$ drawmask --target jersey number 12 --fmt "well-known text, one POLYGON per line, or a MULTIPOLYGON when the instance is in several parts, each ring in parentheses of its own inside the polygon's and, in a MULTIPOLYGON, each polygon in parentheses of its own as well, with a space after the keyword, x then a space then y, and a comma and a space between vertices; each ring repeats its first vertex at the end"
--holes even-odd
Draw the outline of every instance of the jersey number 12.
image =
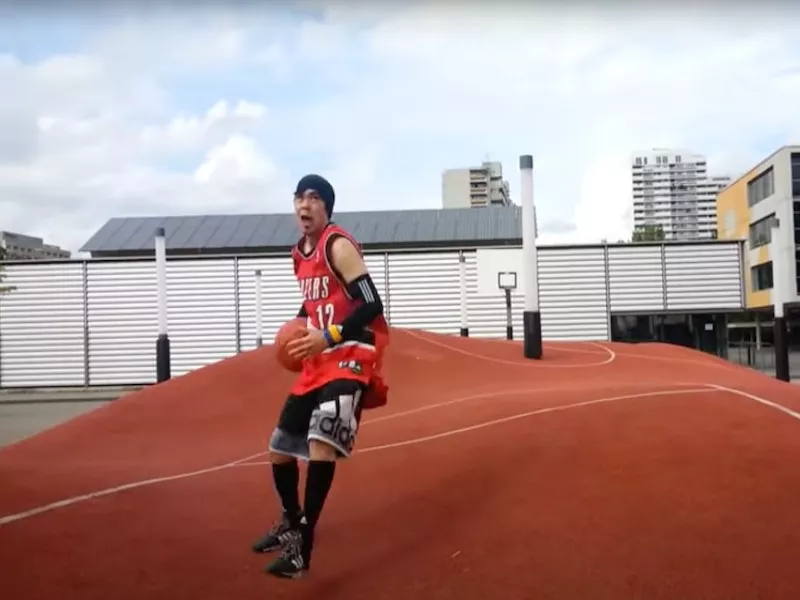
POLYGON ((334 306, 330 303, 318 305, 316 310, 318 319, 318 322, 321 329, 326 329, 334 324, 334 306))

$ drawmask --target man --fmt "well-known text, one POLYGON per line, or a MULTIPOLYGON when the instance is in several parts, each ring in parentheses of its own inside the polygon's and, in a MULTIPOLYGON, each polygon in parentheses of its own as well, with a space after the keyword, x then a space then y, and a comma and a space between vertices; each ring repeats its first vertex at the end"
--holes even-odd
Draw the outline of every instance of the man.
MULTIPOLYGON (((294 209, 302 236, 292 251, 295 273, 304 299, 298 317, 307 319, 308 331, 304 336, 291 342, 286 348, 292 355, 303 359, 303 369, 293 384, 270 441, 270 455, 274 484, 282 505, 282 519, 252 548, 257 552, 268 552, 282 547, 282 553, 266 569, 269 574, 281 577, 299 577, 309 569, 315 528, 332 483, 337 459, 349 457, 354 445, 365 394, 373 398, 386 392, 379 369, 388 339, 388 326, 384 318, 382 301, 365 265, 359 244, 344 230, 331 221, 335 197, 332 185, 320 175, 307 175, 299 181, 295 191, 294 209), (299 476, 297 458, 308 460, 307 478, 302 511, 299 503, 298 484, 299 476)), ((386 398, 376 398, 376 404, 384 403, 386 398)))

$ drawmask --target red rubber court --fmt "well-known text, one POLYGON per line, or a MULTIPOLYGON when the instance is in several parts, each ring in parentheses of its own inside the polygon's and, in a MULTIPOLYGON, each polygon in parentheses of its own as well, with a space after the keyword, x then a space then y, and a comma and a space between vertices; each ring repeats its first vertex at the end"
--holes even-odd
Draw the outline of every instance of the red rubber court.
POLYGON ((391 397, 388 407, 366 413, 353 459, 340 465, 319 526, 312 572, 300 581, 277 581, 261 573, 270 556, 253 554, 249 548, 277 515, 278 508, 264 451, 290 377, 274 368, 269 347, 244 354, 117 401, 0 452, 0 557, 3 597, 18 600, 57 598, 64 600, 228 600, 318 598, 328 600, 485 599, 495 597, 526 600, 800 599, 800 476, 800 388, 698 352, 662 344, 546 343, 543 361, 524 361, 518 344, 395 330, 387 366, 391 397))

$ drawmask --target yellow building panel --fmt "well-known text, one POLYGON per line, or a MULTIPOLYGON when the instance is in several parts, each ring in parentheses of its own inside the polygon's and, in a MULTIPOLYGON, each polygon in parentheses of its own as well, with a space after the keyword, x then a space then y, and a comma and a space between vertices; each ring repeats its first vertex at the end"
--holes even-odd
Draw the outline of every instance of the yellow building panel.
POLYGON ((757 258, 754 264, 749 266, 756 266, 767 262, 770 260, 769 251, 769 245, 760 245, 757 250, 757 258))
MULTIPOLYGON (((747 199, 747 183, 760 169, 753 169, 719 193, 717 197, 718 231, 718 239, 748 239, 751 214, 747 199)), ((745 252, 744 258, 745 298, 746 308, 751 309, 771 306, 771 297, 770 290, 753 291, 750 268, 755 265, 750 265, 749 252, 745 252)), ((768 261, 769 252, 767 246, 761 246, 758 253, 758 264, 768 261)))

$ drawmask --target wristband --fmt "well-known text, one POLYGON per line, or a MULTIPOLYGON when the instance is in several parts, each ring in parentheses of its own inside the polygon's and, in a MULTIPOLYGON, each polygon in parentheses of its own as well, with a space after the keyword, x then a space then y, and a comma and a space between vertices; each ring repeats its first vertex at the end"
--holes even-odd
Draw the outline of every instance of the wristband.
POLYGON ((337 344, 341 342, 343 338, 340 326, 332 325, 326 329, 324 334, 326 339, 331 346, 337 344))

